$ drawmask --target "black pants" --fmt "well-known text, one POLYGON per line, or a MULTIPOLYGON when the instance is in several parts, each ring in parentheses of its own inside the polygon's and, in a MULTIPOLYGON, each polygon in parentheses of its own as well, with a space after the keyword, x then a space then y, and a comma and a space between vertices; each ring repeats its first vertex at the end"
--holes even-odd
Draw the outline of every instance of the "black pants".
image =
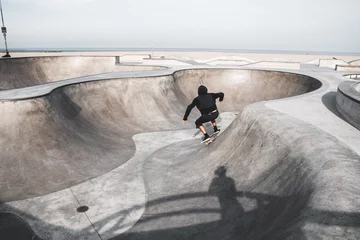
POLYGON ((217 111, 215 112, 213 112, 207 115, 203 115, 198 118, 195 122, 196 128, 198 128, 204 123, 211 121, 212 123, 216 121, 214 120, 219 116, 219 112, 217 111))

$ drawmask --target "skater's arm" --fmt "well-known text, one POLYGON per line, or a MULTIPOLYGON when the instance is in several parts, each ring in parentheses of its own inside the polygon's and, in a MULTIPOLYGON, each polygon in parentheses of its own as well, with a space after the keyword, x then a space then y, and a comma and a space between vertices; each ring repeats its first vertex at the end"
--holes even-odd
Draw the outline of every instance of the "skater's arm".
POLYGON ((216 100, 218 97, 220 101, 223 101, 224 97, 224 93, 220 92, 218 93, 211 93, 214 100, 216 100))
POLYGON ((189 105, 188 106, 185 113, 183 120, 186 121, 187 121, 187 119, 191 111, 196 105, 196 99, 194 99, 192 103, 189 105))

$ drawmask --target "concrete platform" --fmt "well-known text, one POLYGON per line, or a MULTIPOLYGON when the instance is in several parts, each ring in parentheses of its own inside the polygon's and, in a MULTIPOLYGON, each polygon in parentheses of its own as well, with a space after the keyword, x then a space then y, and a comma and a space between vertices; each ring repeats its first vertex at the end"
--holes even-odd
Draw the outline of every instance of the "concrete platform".
POLYGON ((339 72, 314 66, 295 70, 283 69, 238 69, 234 67, 188 66, 171 66, 165 70, 134 72, 114 72, 35 85, 23 88, 0 91, 0 111, 3 117, 0 126, 1 153, 0 196, 0 239, 72 239, 360 239, 360 186, 360 131, 343 119, 336 109, 336 92, 339 84, 347 79, 339 72), (193 123, 198 116, 195 108, 190 116, 188 125, 182 125, 181 120, 186 107, 195 95, 199 84, 204 84, 212 91, 225 93, 224 102, 217 104, 221 113, 218 123, 222 130, 216 141, 207 147, 200 143, 200 135, 193 123), (88 210, 83 213, 76 211, 81 206, 88 206, 88 210), (23 229, 23 235, 18 236, 19 229, 23 229))

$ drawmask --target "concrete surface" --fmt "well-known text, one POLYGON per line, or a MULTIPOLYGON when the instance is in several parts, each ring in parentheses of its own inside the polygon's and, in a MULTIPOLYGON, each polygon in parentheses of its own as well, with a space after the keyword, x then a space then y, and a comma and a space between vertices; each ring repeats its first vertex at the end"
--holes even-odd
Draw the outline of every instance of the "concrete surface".
POLYGON ((197 62, 201 62, 200 63, 212 65, 211 63, 219 61, 220 62, 225 61, 223 62, 230 61, 239 62, 243 62, 252 63, 257 61, 255 61, 244 57, 238 56, 226 55, 228 56, 223 56, 209 59, 205 60, 202 60, 198 59, 197 62))
POLYGON ((313 59, 309 61, 304 62, 307 64, 311 64, 314 65, 319 66, 320 62, 320 59, 313 59))
POLYGON ((300 69, 300 63, 298 62, 287 62, 267 61, 260 61, 262 62, 251 63, 247 65, 247 67, 256 68, 273 68, 292 69, 300 69))
POLYGON ((358 84, 354 84, 356 85, 354 87, 356 91, 360 92, 360 83, 356 83, 358 84))
POLYGON ((216 66, 223 65, 235 65, 239 66, 249 64, 249 62, 242 60, 213 60, 215 61, 211 61, 206 64, 208 64, 213 66, 218 65, 216 66))
POLYGON ((150 58, 151 56, 151 54, 126 54, 121 56, 120 57, 120 63, 128 62, 135 63, 143 63, 143 59, 146 58, 150 58))
MULTIPOLYGON (((33 86, 0 92, 2 120, 0 127, 1 154, 0 197, 0 239, 72 239, 360 239, 360 190, 359 186, 360 156, 360 132, 341 117, 335 107, 337 86, 346 79, 339 73, 327 68, 309 67, 293 70, 275 70, 216 68, 206 66, 174 67, 168 70, 131 73, 108 73, 33 86), (182 125, 181 120, 187 105, 195 95, 199 84, 204 84, 212 91, 224 91, 225 101, 218 104, 221 114, 219 120, 221 134, 216 141, 207 147, 200 144, 200 135, 193 123, 199 113, 194 108, 187 125, 182 125), (86 213, 80 213, 75 210, 82 205, 90 207, 86 213), (17 236, 21 228, 24 234, 17 236)), ((211 126, 205 126, 211 132, 211 126)))
POLYGON ((336 99, 336 105, 337 109, 342 116, 350 123, 358 129, 360 130, 360 99, 359 82, 347 81, 343 82, 339 85, 337 94, 336 99))

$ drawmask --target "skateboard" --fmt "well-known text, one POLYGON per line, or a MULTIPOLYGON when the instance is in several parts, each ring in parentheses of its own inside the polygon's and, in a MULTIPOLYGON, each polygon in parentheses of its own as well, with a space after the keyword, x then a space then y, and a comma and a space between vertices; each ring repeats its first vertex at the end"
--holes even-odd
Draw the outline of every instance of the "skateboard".
POLYGON ((216 140, 216 139, 219 134, 219 132, 217 133, 213 133, 215 134, 211 135, 209 140, 203 143, 206 145, 207 146, 212 143, 212 142, 216 140))

